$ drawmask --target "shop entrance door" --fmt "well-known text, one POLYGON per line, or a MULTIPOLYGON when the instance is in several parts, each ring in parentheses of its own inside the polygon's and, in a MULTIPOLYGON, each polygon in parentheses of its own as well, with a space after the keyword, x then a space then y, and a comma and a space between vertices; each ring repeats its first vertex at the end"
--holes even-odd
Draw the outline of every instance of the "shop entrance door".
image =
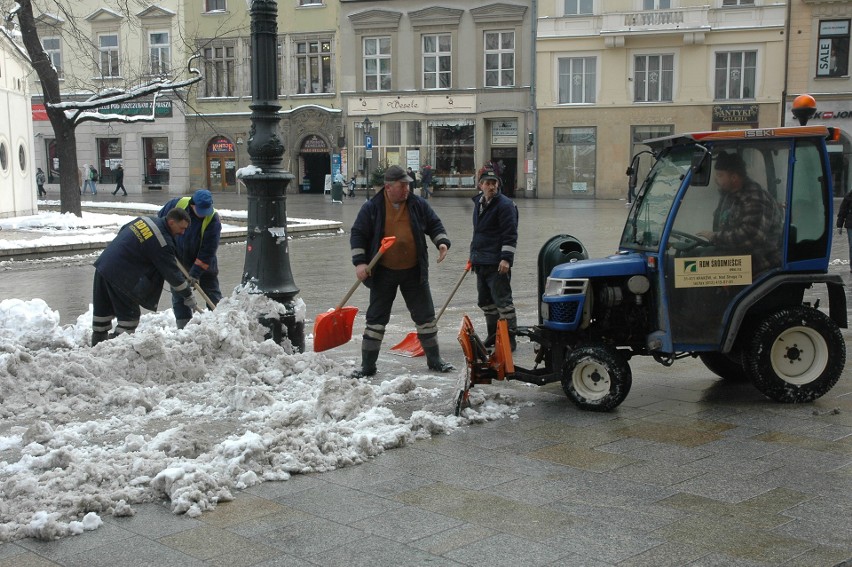
POLYGON ((236 192, 236 157, 234 144, 227 137, 221 136, 212 139, 207 148, 207 188, 213 192, 236 192))
POLYGON ((517 149, 513 147, 509 148, 492 148, 491 153, 491 161, 499 166, 502 185, 502 193, 508 197, 515 198, 515 193, 517 181, 517 170, 518 166, 517 149))

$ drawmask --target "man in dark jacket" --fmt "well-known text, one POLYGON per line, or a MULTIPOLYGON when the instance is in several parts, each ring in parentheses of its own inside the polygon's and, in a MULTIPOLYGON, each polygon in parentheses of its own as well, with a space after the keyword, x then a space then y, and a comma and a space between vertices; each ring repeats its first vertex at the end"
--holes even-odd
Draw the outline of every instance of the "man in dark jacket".
MULTIPOLYGON (((211 192, 205 189, 199 189, 192 196, 173 199, 166 203, 157 215, 162 218, 175 208, 185 210, 189 213, 190 225, 182 236, 176 238, 177 257, 190 275, 190 285, 198 284, 215 306, 222 298, 218 277, 217 252, 220 240, 221 230, 220 217, 214 208, 211 192)), ((192 313, 184 304, 181 294, 173 291, 172 301, 177 327, 184 328, 191 318, 192 313)))
POLYGON ((164 218, 140 217, 122 227, 117 235, 94 263, 96 269, 93 286, 93 297, 92 346, 123 333, 133 333, 138 325, 141 314, 140 306, 152 311, 156 311, 165 279, 175 289, 188 309, 192 309, 196 306, 191 289, 176 263, 174 238, 184 232, 189 225, 189 216, 185 210, 175 210, 164 218), (109 335, 113 318, 117 319, 117 325, 113 334, 109 335))
POLYGON ((849 230, 852 229, 852 190, 845 195, 845 196, 840 205, 838 212, 836 224, 838 231, 842 234, 844 226, 846 229, 849 246, 849 251, 850 269, 852 272, 852 231, 849 230))
POLYGON ((351 230, 350 245, 357 278, 370 288, 370 302, 366 315, 366 325, 363 336, 361 369, 352 374, 356 377, 371 376, 377 372, 376 363, 397 290, 400 290, 416 327, 418 338, 426 354, 428 368, 447 373, 455 367, 443 361, 439 351, 434 306, 428 280, 428 256, 426 236, 430 237, 439 252, 437 261, 442 263, 451 244, 441 221, 426 201, 410 192, 411 179, 400 166, 389 166, 384 175, 384 188, 362 206, 351 230), (396 236, 396 244, 386 251, 371 273, 367 271, 367 265, 377 252, 383 237, 396 236))
POLYGON ((498 319, 505 319, 508 326, 512 350, 514 350, 517 322, 510 281, 518 235, 518 217, 516 205, 508 198, 499 192, 500 180, 495 170, 487 168, 480 173, 479 187, 482 192, 474 198, 473 223, 473 233, 470 249, 470 258, 472 269, 477 277, 478 305, 485 315, 488 337, 485 342, 487 346, 493 345, 498 319))
POLYGON ((116 187, 112 194, 114 197, 120 188, 123 192, 123 196, 127 196, 127 192, 123 182, 124 176, 124 170, 122 165, 118 164, 116 169, 114 173, 116 185, 116 187))

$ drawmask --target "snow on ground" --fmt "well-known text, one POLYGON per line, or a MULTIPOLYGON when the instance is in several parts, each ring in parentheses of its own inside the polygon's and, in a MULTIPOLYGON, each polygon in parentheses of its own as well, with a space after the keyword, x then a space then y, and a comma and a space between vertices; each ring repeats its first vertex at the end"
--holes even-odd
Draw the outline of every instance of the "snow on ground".
POLYGON ((259 318, 276 314, 281 305, 261 295, 237 291, 214 310, 199 314, 183 331, 175 328, 171 311, 143 315, 138 331, 89 348, 91 309, 72 325, 59 326, 59 314, 40 299, 0 301, 0 493, 0 542, 27 537, 53 539, 98 528, 102 515, 133 515, 133 504, 168 500, 174 512, 195 516, 232 497, 233 490, 302 473, 326 471, 363 462, 393 448, 477 422, 515 416, 522 403, 502 394, 471 393, 474 406, 458 418, 452 415, 456 378, 422 378, 405 373, 378 384, 348 378, 352 369, 323 354, 293 354, 291 348, 266 339, 259 318))

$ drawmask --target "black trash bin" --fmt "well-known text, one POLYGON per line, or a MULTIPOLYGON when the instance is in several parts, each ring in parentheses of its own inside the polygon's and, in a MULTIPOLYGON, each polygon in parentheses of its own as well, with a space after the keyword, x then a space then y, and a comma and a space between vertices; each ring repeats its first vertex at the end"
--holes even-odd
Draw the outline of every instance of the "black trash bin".
POLYGON ((342 202, 343 198, 343 183, 333 182, 331 189, 331 197, 333 202, 342 202))
POLYGON ((547 278, 555 266, 569 262, 588 258, 588 252, 578 239, 570 235, 564 234, 552 237, 541 247, 538 258, 538 291, 539 323, 543 322, 540 310, 542 296, 545 288, 547 278))

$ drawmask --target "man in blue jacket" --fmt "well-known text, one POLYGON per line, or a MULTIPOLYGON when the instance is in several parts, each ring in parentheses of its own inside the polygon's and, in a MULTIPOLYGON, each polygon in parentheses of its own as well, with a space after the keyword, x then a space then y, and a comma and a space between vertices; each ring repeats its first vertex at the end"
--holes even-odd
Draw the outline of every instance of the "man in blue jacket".
POLYGON ((479 187, 482 192, 474 198, 473 223, 473 233, 470 249, 470 258, 472 269, 477 277, 478 305, 485 315, 488 337, 486 341, 487 347, 493 345, 498 319, 507 320, 512 351, 515 349, 515 337, 517 329, 517 322, 510 281, 511 277, 510 273, 514 260, 518 235, 518 215, 515 203, 499 192, 500 179, 494 170, 487 168, 480 173, 479 187))
POLYGON ((192 291, 176 263, 175 250, 175 237, 183 233, 189 225, 190 220, 187 211, 175 209, 164 218, 140 217, 122 227, 117 235, 96 260, 93 290, 92 346, 124 333, 133 333, 138 325, 141 314, 140 306, 152 311, 157 309, 164 282, 167 281, 181 298, 186 308, 191 311, 196 305, 192 291), (117 319, 117 325, 113 334, 109 335, 113 318, 117 319))
POLYGON ((352 374, 356 377, 371 376, 377 372, 376 363, 396 294, 400 290, 416 327, 418 338, 425 352, 429 369, 447 373, 455 367, 443 361, 439 351, 434 306, 428 280, 428 256, 426 236, 430 238, 439 251, 437 262, 444 261, 451 244, 441 221, 426 201, 410 192, 411 179, 400 166, 389 166, 384 175, 384 188, 362 206, 351 230, 350 245, 357 278, 370 288, 370 302, 366 315, 366 325, 363 336, 361 369, 352 374), (377 252, 383 237, 396 236, 396 243, 385 252, 370 274, 367 270, 367 265, 377 252))
MULTIPOLYGON (((213 206, 212 194, 207 189, 199 189, 190 197, 175 198, 166 203, 158 213, 158 217, 164 217, 170 211, 176 208, 186 210, 189 214, 191 221, 189 226, 183 235, 176 238, 177 257, 189 274, 191 287, 197 283, 215 306, 222 298, 218 277, 217 253, 221 232, 221 224, 219 216, 213 206)), ((180 294, 173 291, 172 301, 176 324, 179 329, 184 328, 191 318, 192 314, 186 307, 180 294)))

